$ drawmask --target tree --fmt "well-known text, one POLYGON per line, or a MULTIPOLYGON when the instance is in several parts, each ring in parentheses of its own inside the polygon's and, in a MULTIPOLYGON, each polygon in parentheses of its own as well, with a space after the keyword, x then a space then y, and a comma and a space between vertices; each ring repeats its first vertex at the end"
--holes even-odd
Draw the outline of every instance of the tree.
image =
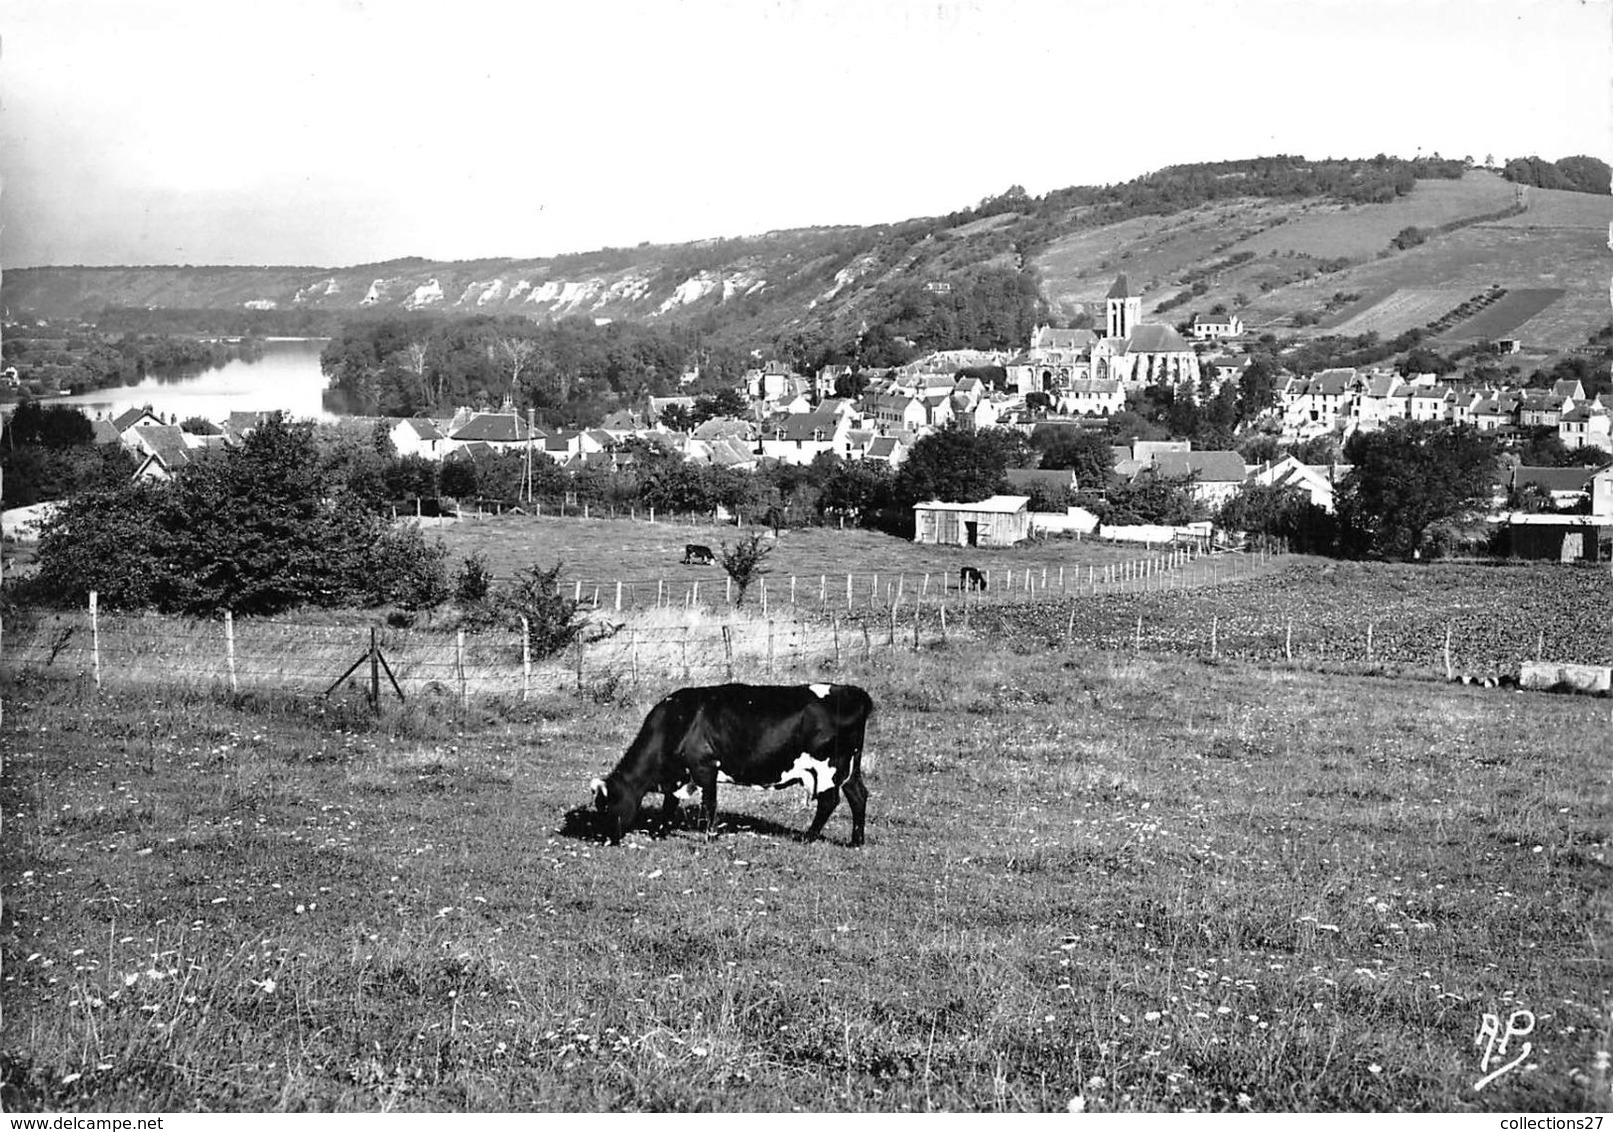
POLYGON ((1192 478, 1159 476, 1150 472, 1141 474, 1130 482, 1111 489, 1107 496, 1108 507, 1103 515, 1103 523, 1124 525, 1155 524, 1175 526, 1202 520, 1207 517, 1207 510, 1192 494, 1192 478))
POLYGON ((1336 523, 1325 509, 1313 503, 1303 491, 1294 486, 1262 485, 1245 483, 1217 512, 1215 522, 1222 530, 1234 530, 1286 540, 1291 549, 1304 553, 1328 553, 1333 549, 1336 523))
POLYGON ((736 587, 735 606, 741 605, 749 586, 769 572, 765 562, 777 543, 767 539, 764 533, 756 532, 730 546, 725 543, 720 548, 719 559, 723 568, 736 587))
POLYGON ((977 502, 1003 489, 1010 448, 996 430, 969 431, 950 425, 918 439, 897 472, 894 493, 896 503, 909 506, 920 501, 977 502))
POLYGON ((1061 435, 1044 452, 1039 467, 1052 470, 1069 469, 1074 470, 1078 486, 1087 490, 1097 490, 1106 485, 1113 469, 1114 461, 1113 447, 1106 438, 1096 433, 1083 431, 1078 433, 1061 435))
POLYGON ((1489 503, 1496 474, 1494 443, 1468 426, 1453 426, 1438 422, 1411 422, 1369 433, 1356 433, 1346 446, 1344 456, 1353 466, 1340 485, 1337 507, 1342 548, 1351 553, 1409 559, 1420 557, 1431 528, 1440 523, 1462 521, 1482 511, 1489 503))

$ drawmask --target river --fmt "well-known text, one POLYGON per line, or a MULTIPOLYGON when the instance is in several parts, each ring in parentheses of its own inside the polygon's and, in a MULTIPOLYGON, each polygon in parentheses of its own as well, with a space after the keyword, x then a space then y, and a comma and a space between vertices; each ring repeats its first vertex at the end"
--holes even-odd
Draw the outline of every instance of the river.
POLYGON ((220 423, 232 412, 285 410, 292 418, 336 419, 323 405, 327 381, 320 368, 319 356, 328 339, 268 339, 256 360, 234 359, 219 367, 179 376, 148 376, 136 385, 112 387, 45 400, 49 403, 77 406, 92 419, 149 405, 161 417, 179 422, 195 416, 220 423))

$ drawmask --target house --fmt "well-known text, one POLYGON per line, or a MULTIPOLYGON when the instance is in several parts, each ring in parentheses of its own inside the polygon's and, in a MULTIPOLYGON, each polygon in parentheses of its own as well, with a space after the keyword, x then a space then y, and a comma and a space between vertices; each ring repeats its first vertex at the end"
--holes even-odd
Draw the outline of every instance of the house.
POLYGON ((544 437, 543 430, 531 428, 518 412, 473 412, 462 409, 453 419, 447 432, 448 448, 455 448, 474 443, 486 444, 495 451, 504 452, 524 449, 529 442, 544 437))
POLYGON ((1295 489, 1303 493, 1311 503, 1330 513, 1335 510, 1335 487, 1349 469, 1349 465, 1306 465, 1291 455, 1285 455, 1281 460, 1263 465, 1249 476, 1248 482, 1258 486, 1295 489))
POLYGON ((1108 416, 1124 409, 1126 394, 1121 381, 1110 379, 1076 379, 1067 382, 1065 387, 1057 396, 1055 403, 1057 411, 1064 414, 1090 416, 1108 416))
POLYGON ((1197 341, 1216 340, 1239 337, 1244 334, 1245 326, 1236 314, 1222 314, 1205 316, 1195 315, 1191 328, 1192 337, 1197 341))
POLYGON ((1558 436, 1563 445, 1570 450, 1591 446, 1613 452, 1613 416, 1595 402, 1589 405, 1581 405, 1563 414, 1558 421, 1558 436))
POLYGON ((878 393, 867 398, 864 403, 864 414, 880 427, 915 431, 925 428, 928 423, 928 415, 924 402, 910 394, 902 393, 878 393))
POLYGON ((844 458, 848 455, 850 426, 847 416, 836 413, 815 412, 789 415, 774 425, 771 436, 764 432, 761 439, 761 456, 786 463, 802 465, 809 464, 821 453, 830 452, 844 458))
POLYGON ((697 398, 690 396, 681 396, 659 397, 651 396, 646 398, 645 411, 645 417, 651 426, 658 426, 662 415, 667 409, 675 406, 687 410, 693 410, 697 398))
POLYGON ((162 426, 166 423, 148 407, 128 409, 112 418, 112 425, 123 444, 132 449, 138 449, 138 439, 133 430, 143 426, 162 426))
POLYGON ((1562 415, 1575 407, 1574 401, 1551 392, 1540 390, 1527 390, 1518 409, 1518 424, 1524 428, 1547 427, 1556 429, 1562 415))
POLYGON ((1212 508, 1221 506, 1239 490, 1247 478, 1248 470, 1238 452, 1222 451, 1207 452, 1163 453, 1154 459, 1152 470, 1155 475, 1168 478, 1194 477, 1189 490, 1194 498, 1212 508))
POLYGON ((1598 473, 1596 469, 1582 466, 1563 467, 1518 465, 1512 468, 1509 484, 1510 492, 1514 498, 1521 498, 1527 491, 1546 496, 1554 508, 1565 509, 1591 502, 1594 476, 1598 473))
POLYGON ((978 502, 964 503, 933 501, 914 504, 916 543, 977 547, 1011 546, 1027 538, 1029 533, 1028 496, 996 495, 978 502))
POLYGON ((177 425, 134 424, 128 431, 134 436, 133 451, 142 458, 134 477, 167 480, 191 462, 190 446, 185 435, 177 425))
POLYGON ((894 471, 905 458, 911 443, 896 435, 877 435, 870 438, 862 455, 862 459, 878 464, 883 464, 894 471))
POLYGON ((783 361, 768 361, 762 368, 747 371, 745 378, 747 395, 752 401, 774 402, 794 394, 807 392, 809 384, 783 361))
POLYGON ((416 456, 434 460, 441 459, 449 447, 449 439, 436 423, 428 418, 400 418, 389 430, 388 435, 399 457, 416 456))

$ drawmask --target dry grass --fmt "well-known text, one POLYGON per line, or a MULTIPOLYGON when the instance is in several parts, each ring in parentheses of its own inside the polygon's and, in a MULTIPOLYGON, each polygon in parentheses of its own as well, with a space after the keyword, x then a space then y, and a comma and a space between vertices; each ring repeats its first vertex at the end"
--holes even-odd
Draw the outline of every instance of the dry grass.
POLYGON ((869 846, 847 851, 843 814, 816 846, 790 839, 808 820, 799 796, 723 793, 724 833, 712 842, 688 829, 604 847, 573 812, 669 681, 444 713, 424 700, 376 719, 353 703, 175 693, 88 696, 82 684, 11 682, 5 687, 4 1002, 0 1095, 9 1110, 908 1109, 1266 1110, 1562 1110, 1606 1108, 1609 1027, 1607 702, 1050 649, 1026 642, 1014 649, 954 645, 849 662, 841 674, 874 693, 869 846), (1473 1035, 1485 1012, 1534 1011, 1530 1062, 1481 1091, 1473 1035))

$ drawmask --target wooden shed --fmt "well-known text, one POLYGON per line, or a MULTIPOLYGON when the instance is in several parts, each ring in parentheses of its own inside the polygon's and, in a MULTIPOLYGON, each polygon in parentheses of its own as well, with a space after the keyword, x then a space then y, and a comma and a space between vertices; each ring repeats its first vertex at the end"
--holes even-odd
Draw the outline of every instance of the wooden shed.
POLYGON ((1029 496, 997 495, 978 502, 964 503, 932 501, 915 504, 915 542, 972 547, 1011 546, 1027 538, 1029 533, 1029 496))

